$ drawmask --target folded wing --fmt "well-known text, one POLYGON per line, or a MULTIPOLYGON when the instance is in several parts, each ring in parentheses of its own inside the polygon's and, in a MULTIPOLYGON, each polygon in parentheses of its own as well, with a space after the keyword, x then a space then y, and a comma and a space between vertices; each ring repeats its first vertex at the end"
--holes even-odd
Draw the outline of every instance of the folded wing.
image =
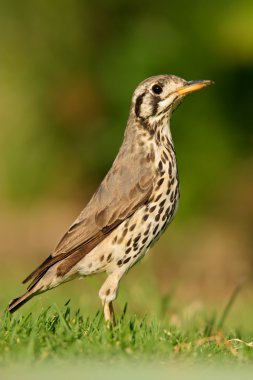
POLYGON ((57 272, 59 276, 65 274, 80 260, 101 242, 114 229, 126 219, 130 217, 139 207, 147 202, 152 192, 153 186, 153 175, 152 170, 148 163, 140 165, 140 157, 136 156, 123 155, 118 155, 111 169, 87 205, 60 241, 52 254, 35 270, 23 281, 24 283, 28 281, 33 280, 29 287, 30 290, 44 275, 51 266, 58 262, 62 261, 59 266, 57 272))

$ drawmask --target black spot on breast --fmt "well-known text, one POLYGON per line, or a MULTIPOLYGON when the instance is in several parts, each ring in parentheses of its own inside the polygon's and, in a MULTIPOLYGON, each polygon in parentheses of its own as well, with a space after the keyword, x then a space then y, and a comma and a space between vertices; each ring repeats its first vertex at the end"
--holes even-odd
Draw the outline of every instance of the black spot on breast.
POLYGON ((174 184, 175 180, 175 178, 172 178, 169 184, 171 186, 174 184))
POLYGON ((169 164, 169 168, 168 172, 170 179, 172 176, 172 164, 170 160, 169 164))
POLYGON ((172 205, 171 205, 166 209, 165 213, 167 213, 167 214, 171 211, 172 207, 172 205))
POLYGON ((132 242, 132 238, 130 238, 126 244, 126 246, 129 246, 131 243, 132 242))
POLYGON ((155 201, 156 202, 161 198, 162 194, 161 192, 156 198, 155 201))
POLYGON ((164 199, 164 200, 160 202, 159 207, 163 207, 166 201, 166 199, 164 199))
POLYGON ((166 162, 168 160, 168 156, 164 150, 162 155, 164 158, 166 162))
POLYGON ((159 212, 158 210, 159 215, 161 215, 164 209, 164 207, 160 207, 159 212))
POLYGON ((148 237, 146 237, 142 240, 142 244, 145 244, 148 239, 148 237))
POLYGON ((157 221, 158 222, 160 218, 160 214, 158 213, 155 217, 155 221, 157 221))
POLYGON ((141 236, 141 234, 137 234, 139 235, 134 239, 134 244, 136 244, 139 240, 141 236))
POLYGON ((117 263, 118 266, 121 266, 122 264, 122 260, 119 260, 117 263))
POLYGON ((148 235, 151 225, 151 223, 150 223, 144 233, 145 236, 148 235))
POLYGON ((112 253, 110 253, 107 258, 107 262, 110 263, 112 260, 112 253))
POLYGON ((162 222, 163 221, 167 220, 168 216, 166 213, 165 213, 162 218, 162 222))
POLYGON ((129 228, 126 228, 123 230, 122 237, 125 237, 126 233, 127 235, 128 229, 129 228))
POLYGON ((157 183, 157 188, 159 188, 162 184, 164 182, 164 178, 161 178, 157 183))
POLYGON ((128 263, 131 258, 132 257, 129 257, 123 261, 123 265, 124 264, 128 263))
POLYGON ((125 254, 131 253, 130 252, 132 248, 130 247, 126 249, 125 254))
POLYGON ((158 229, 159 226, 158 223, 156 227, 155 227, 153 231, 153 235, 155 235, 158 229))
POLYGON ((145 214, 143 217, 143 221, 146 221, 148 219, 149 215, 150 214, 145 214))
POLYGON ((130 226, 129 230, 132 231, 133 231, 136 225, 137 224, 132 224, 134 225, 130 226))
POLYGON ((151 207, 149 211, 150 211, 151 214, 156 208, 156 205, 155 205, 151 207))
POLYGON ((159 161, 158 167, 161 172, 163 168, 163 164, 162 161, 159 161))
POLYGON ((128 231, 128 228, 124 228, 124 229, 121 236, 118 241, 118 244, 122 243, 122 242, 128 231))

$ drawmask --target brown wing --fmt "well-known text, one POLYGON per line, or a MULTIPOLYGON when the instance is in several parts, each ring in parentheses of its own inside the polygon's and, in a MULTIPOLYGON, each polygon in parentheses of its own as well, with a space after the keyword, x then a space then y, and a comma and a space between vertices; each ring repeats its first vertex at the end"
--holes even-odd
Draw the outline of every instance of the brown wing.
POLYGON ((136 209, 146 202, 149 198, 153 188, 153 174, 151 166, 146 161, 146 166, 140 161, 141 157, 137 154, 127 154, 123 151, 116 159, 111 169, 88 204, 60 241, 55 250, 43 263, 24 280, 24 282, 34 279, 32 286, 37 282, 52 265, 64 259, 60 266, 60 271, 59 275, 63 275, 69 271, 74 265, 86 255, 110 233, 115 228, 123 221, 134 213, 136 209))

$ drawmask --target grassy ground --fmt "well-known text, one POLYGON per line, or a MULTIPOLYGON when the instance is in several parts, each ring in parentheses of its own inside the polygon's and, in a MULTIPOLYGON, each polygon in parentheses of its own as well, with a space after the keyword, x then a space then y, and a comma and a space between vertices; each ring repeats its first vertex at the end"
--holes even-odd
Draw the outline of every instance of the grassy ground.
MULTIPOLYGON (((4 311, 10 299, 22 293, 24 287, 17 285, 20 275, 6 269, 3 273, 9 273, 8 278, 1 278, 0 289, 0 379, 16 379, 18 373, 20 379, 40 378, 67 379, 71 376, 82 379, 85 372, 87 378, 122 379, 122 367, 125 378, 141 379, 168 378, 168 370, 174 379, 188 378, 203 379, 203 368, 219 365, 223 368, 233 368, 232 373, 222 375, 222 379, 233 379, 239 376, 237 371, 250 369, 253 361, 252 295, 252 288, 242 290, 238 293, 239 288, 229 291, 225 297, 220 295, 215 296, 217 303, 212 305, 211 300, 202 298, 194 292, 188 298, 180 296, 174 286, 165 293, 161 293, 148 268, 139 267, 125 278, 121 285, 119 296, 115 305, 117 320, 116 326, 108 328, 104 323, 99 300, 97 294, 103 280, 101 276, 65 284, 54 290, 36 297, 13 315, 4 311), (197 370, 190 375, 190 371, 196 364, 197 370), (71 298, 71 302, 66 303, 67 298, 71 298), (129 306, 125 307, 128 299, 129 306)), ((209 378, 219 378, 218 374, 211 372, 209 378)), ((248 376, 245 371, 244 379, 248 376)))
MULTIPOLYGON (((251 325, 251 304, 245 300, 236 299, 237 289, 223 306, 208 310, 206 305, 202 308, 196 307, 196 303, 190 304, 187 308, 177 305, 178 298, 160 297, 157 293, 145 290, 145 294, 149 297, 150 309, 148 309, 147 299, 139 297, 140 309, 133 307, 134 297, 119 297, 117 308, 117 323, 115 327, 109 327, 104 324, 102 313, 91 307, 97 305, 92 292, 85 293, 90 295, 90 307, 87 308, 89 297, 80 298, 80 291, 73 294, 71 302, 64 304, 62 300, 66 297, 67 286, 61 291, 40 296, 13 315, 3 311, 0 312, 0 379, 9 380, 16 379, 18 374, 19 380, 42 379, 66 380, 72 379, 99 379, 108 380, 129 379, 161 380, 171 378, 178 380, 185 379, 189 380, 208 379, 236 380, 243 376, 244 380, 252 379, 253 345, 253 333, 251 325), (127 309, 124 299, 131 299, 131 304, 127 309), (52 305, 45 308, 46 303, 52 305), (80 302, 81 310, 77 309, 80 302)), ((0 310, 3 310, 10 298, 7 294, 0 302, 0 310)))
POLYGON ((79 310, 71 310, 69 303, 60 309, 55 305, 50 307, 37 316, 33 313, 12 315, 6 312, 0 316, 0 362, 3 366, 9 363, 45 363, 55 361, 59 363, 73 362, 80 359, 80 362, 88 362, 95 359, 102 363, 107 362, 131 360, 138 363, 142 361, 164 364, 174 363, 182 360, 192 363, 210 363, 214 362, 229 363, 249 363, 253 361, 253 349, 252 336, 247 336, 239 331, 226 330, 223 325, 231 304, 232 298, 220 317, 199 315, 191 320, 186 321, 180 327, 172 324, 165 318, 158 320, 151 320, 147 317, 143 318, 128 314, 126 306, 115 327, 109 327, 104 324, 101 312, 85 319, 79 310))

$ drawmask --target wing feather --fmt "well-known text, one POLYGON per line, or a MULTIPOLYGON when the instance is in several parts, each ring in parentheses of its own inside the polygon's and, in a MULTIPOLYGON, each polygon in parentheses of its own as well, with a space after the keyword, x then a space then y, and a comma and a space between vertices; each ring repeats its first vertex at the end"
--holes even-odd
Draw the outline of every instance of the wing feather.
POLYGON ((62 262, 59 267, 59 275, 65 274, 80 260, 86 255, 110 233, 115 228, 126 219, 132 215, 139 207, 147 202, 153 190, 153 170, 146 160, 145 166, 138 161, 139 155, 130 155, 122 153, 117 156, 112 167, 103 181, 87 205, 62 238, 52 254, 22 282, 26 282, 33 279, 33 283, 29 287, 33 287, 50 267, 61 260, 62 262))

